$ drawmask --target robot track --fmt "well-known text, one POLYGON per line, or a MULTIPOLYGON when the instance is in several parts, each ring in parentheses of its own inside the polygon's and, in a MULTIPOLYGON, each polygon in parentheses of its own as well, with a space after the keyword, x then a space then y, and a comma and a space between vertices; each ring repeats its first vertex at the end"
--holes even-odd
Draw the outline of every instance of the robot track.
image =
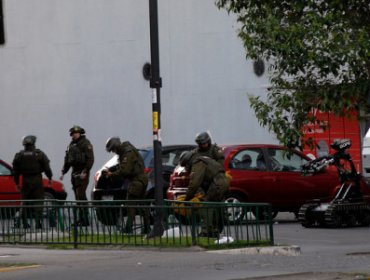
POLYGON ((299 210, 298 219, 302 226, 307 228, 312 227, 318 227, 325 228, 329 227, 336 228, 347 227, 370 226, 370 205, 365 202, 347 202, 345 203, 335 203, 329 204, 325 207, 319 207, 322 206, 320 203, 308 203, 303 205, 299 210))

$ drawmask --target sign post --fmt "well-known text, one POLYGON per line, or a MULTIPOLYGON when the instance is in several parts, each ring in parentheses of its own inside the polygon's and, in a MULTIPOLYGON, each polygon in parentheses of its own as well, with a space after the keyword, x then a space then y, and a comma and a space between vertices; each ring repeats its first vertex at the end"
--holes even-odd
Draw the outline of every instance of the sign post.
POLYGON ((148 234, 147 238, 162 236, 164 231, 163 220, 163 187, 162 166, 161 153, 162 155, 161 132, 161 126, 160 115, 161 111, 160 100, 160 90, 162 86, 162 83, 160 75, 159 58, 158 17, 158 7, 157 0, 149 0, 150 33, 151 66, 150 88, 152 88, 152 110, 153 132, 154 165, 155 196, 155 202, 156 208, 154 220, 154 225, 152 231, 148 234))

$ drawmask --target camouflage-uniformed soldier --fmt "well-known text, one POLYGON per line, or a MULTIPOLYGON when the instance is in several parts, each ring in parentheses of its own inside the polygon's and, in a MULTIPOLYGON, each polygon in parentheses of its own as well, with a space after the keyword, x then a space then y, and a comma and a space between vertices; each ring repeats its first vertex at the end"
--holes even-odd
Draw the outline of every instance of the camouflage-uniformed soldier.
MULTIPOLYGON (((190 150, 181 154, 179 162, 181 166, 185 167, 188 172, 190 172, 190 179, 188 188, 185 199, 187 202, 194 197, 196 193, 205 193, 204 200, 207 202, 220 202, 223 200, 224 196, 228 189, 229 185, 229 181, 225 175, 224 167, 212 158, 204 156, 195 156, 190 150)), ((205 237, 218 237, 219 235, 217 223, 218 221, 218 215, 214 208, 211 207, 201 212, 203 221, 202 229, 198 236, 205 237)))
MULTIPOLYGON (((17 186, 18 190, 20 190, 22 195, 22 200, 40 200, 44 199, 44 189, 42 179, 43 171, 49 180, 49 185, 51 184, 52 172, 49 164, 49 160, 45 153, 35 147, 36 137, 32 135, 30 135, 23 138, 22 143, 25 149, 15 154, 13 162, 14 180, 17 186), (20 177, 22 174, 22 189, 20 186, 20 177)), ((34 209, 29 209, 25 208, 21 209, 21 216, 24 228, 29 228, 30 226, 27 221, 28 216, 35 210, 35 214, 36 228, 42 228, 42 206, 34 209)), ((24 205, 40 205, 40 202, 24 202, 24 205)), ((18 220, 15 226, 20 226, 18 220)))
POLYGON ((211 158, 215 160, 221 164, 223 167, 224 165, 224 156, 222 151, 220 147, 215 144, 212 144, 210 135, 206 132, 201 132, 203 133, 200 133, 196 136, 195 141, 198 145, 198 147, 193 151, 196 155, 197 156, 206 156, 211 158))
MULTIPOLYGON (((81 201, 87 201, 86 191, 89 181, 90 171, 93 165, 94 161, 94 156, 93 147, 89 140, 85 137, 85 131, 82 127, 74 125, 69 131, 72 140, 68 146, 66 152, 60 180, 63 180, 65 174, 72 168, 71 180, 76 200, 81 201)), ((79 208, 79 220, 76 222, 80 225, 85 226, 89 225, 88 213, 87 208, 79 208)))
MULTIPOLYGON (((115 172, 106 171, 107 176, 119 176, 124 178, 128 182, 127 200, 139 200, 144 199, 148 181, 148 177, 144 170, 144 160, 138 151, 129 141, 121 142, 118 137, 112 137, 107 140, 106 147, 106 151, 116 153, 119 157, 119 166, 115 172)), ((128 208, 127 221, 124 230, 127 233, 132 233, 136 210, 135 208, 128 208)), ((146 234, 150 232, 149 210, 145 208, 140 211, 143 218, 144 226, 141 234, 146 234)), ((130 204, 134 205, 137 203, 132 203, 130 204)))

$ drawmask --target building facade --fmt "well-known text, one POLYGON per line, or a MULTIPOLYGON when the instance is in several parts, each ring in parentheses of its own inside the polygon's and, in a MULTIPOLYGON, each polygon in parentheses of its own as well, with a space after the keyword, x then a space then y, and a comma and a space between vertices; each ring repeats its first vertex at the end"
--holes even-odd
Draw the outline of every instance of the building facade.
MULTIPOLYGON (((152 97, 149 82, 143 77, 143 65, 150 61, 149 0, 16 0, 2 0, 4 41, 0 46, 0 87, 1 99, 0 122, 3 130, 1 141, 1 158, 9 162, 21 146, 21 137, 31 133, 38 136, 37 145, 49 155, 52 168, 57 177, 62 166, 65 148, 70 140, 68 129, 76 124, 84 127, 94 147, 96 159, 93 171, 97 170, 109 156, 104 150, 105 140, 111 136, 118 136, 139 146, 152 144, 152 97)), ((213 0, 159 0, 158 4, 160 53, 160 68, 163 85, 161 90, 162 126, 161 136, 162 144, 194 143, 194 136, 201 131, 209 131, 218 144, 241 143, 276 143, 276 139, 265 129, 260 127, 249 105, 248 94, 264 95, 269 82, 266 72, 258 72, 251 61, 245 59, 245 51, 236 33, 238 27, 234 17, 216 7, 213 0)), ((68 190, 68 180, 64 180, 68 190)))

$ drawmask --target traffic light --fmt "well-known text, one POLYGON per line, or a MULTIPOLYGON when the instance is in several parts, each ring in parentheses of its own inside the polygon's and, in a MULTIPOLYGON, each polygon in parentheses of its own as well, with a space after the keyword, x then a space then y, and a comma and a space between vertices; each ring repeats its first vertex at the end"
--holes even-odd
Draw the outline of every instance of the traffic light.
POLYGON ((3 10, 2 0, 0 0, 0 45, 5 43, 4 27, 4 23, 3 10))

